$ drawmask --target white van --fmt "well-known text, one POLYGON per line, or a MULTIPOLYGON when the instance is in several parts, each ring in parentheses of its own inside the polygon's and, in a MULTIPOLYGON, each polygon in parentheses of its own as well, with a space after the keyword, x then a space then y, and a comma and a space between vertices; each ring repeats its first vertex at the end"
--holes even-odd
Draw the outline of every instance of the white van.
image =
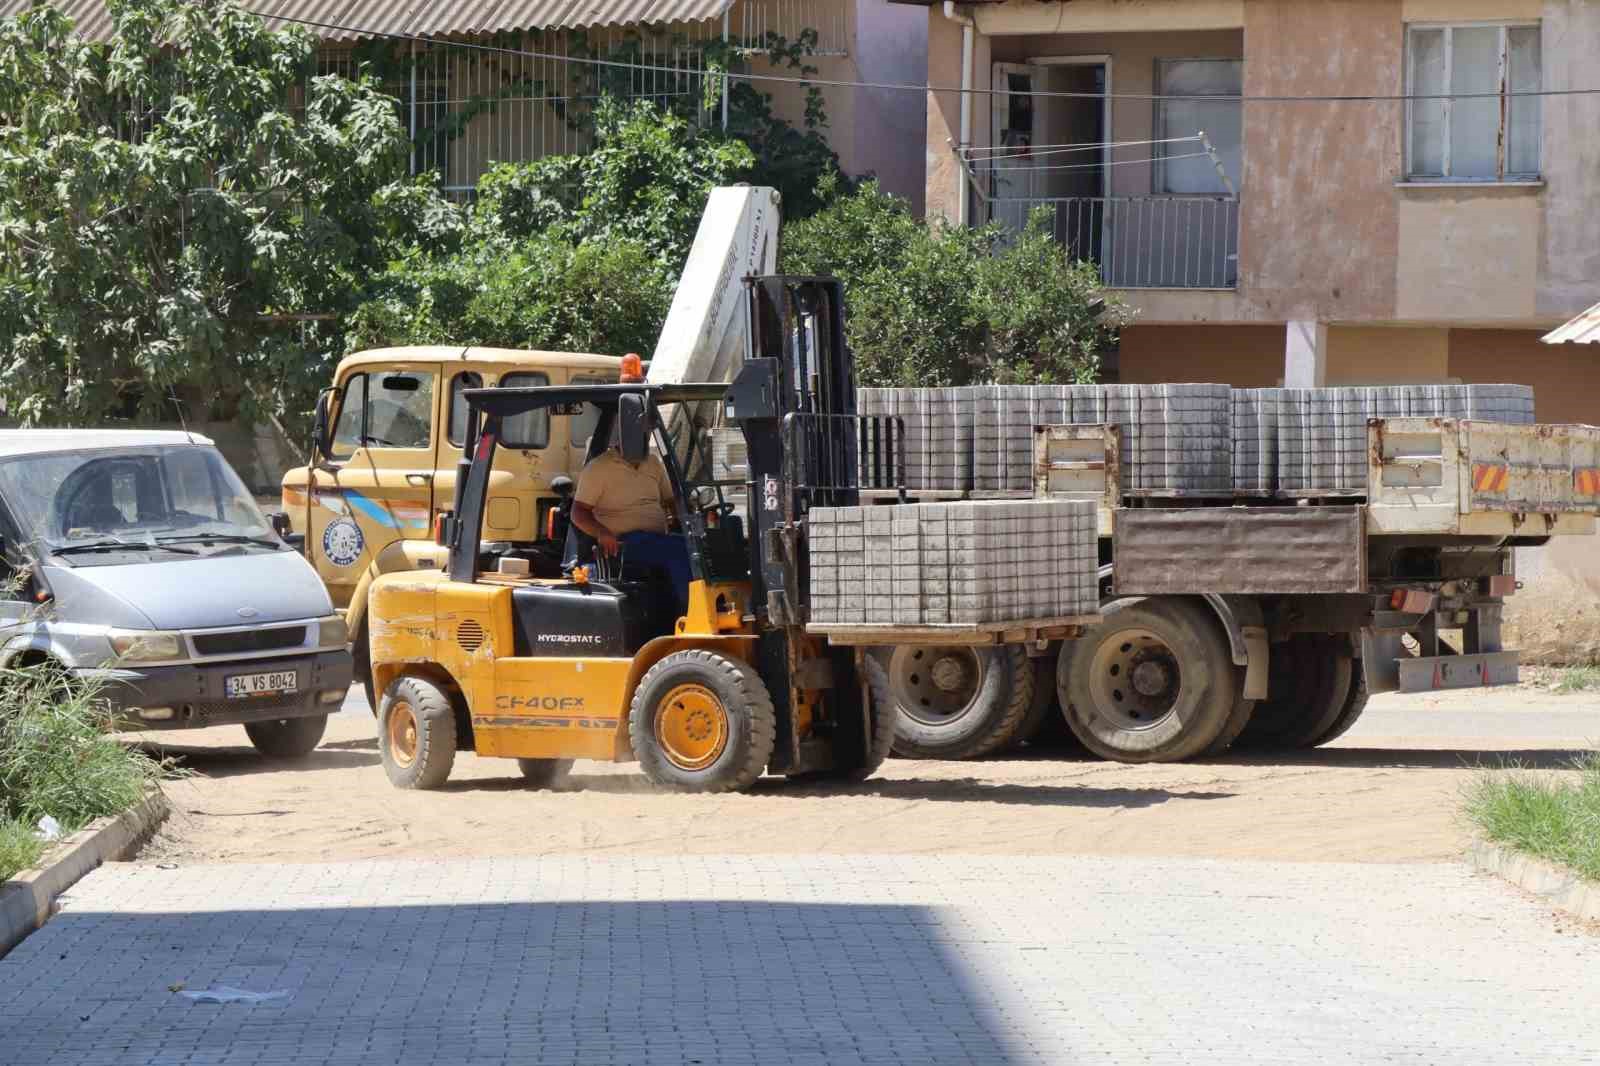
POLYGON ((98 683, 124 729, 170 729, 242 723, 256 749, 273 756, 301 756, 314 749, 351 683, 352 665, 345 625, 311 566, 277 532, 210 439, 183 432, 72 430, 0 430, 0 667, 50 662, 98 683))

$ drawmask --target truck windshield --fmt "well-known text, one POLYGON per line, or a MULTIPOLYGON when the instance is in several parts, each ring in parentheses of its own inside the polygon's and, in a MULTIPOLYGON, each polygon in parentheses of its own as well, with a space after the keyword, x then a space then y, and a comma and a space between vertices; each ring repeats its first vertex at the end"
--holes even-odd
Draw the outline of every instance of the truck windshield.
POLYGON ((280 550, 282 546, 238 476, 213 447, 178 445, 18 456, 0 463, 0 495, 27 538, 46 551, 70 553, 76 562, 126 562, 117 555, 158 553, 165 557, 212 554, 219 551, 280 550))

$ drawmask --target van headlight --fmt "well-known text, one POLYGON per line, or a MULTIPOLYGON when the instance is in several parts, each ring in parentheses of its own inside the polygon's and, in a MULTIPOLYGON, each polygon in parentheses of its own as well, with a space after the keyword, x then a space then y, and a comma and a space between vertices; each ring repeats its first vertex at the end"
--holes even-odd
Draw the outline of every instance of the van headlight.
POLYGON ((324 649, 331 648, 344 648, 349 642, 348 626, 342 616, 335 614, 319 619, 319 647, 324 649))
POLYGON ((112 630, 109 635, 110 645, 118 661, 128 663, 148 663, 175 660, 183 657, 183 642, 180 634, 172 632, 129 630, 112 630))

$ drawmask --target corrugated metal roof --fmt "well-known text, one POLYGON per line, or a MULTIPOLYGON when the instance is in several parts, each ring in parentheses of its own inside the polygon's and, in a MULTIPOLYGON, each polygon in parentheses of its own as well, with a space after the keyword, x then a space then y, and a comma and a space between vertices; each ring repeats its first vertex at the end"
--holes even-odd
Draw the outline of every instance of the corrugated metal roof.
POLYGON ((1600 343, 1600 303, 1597 303, 1568 322, 1542 337, 1542 341, 1549 344, 1572 343, 1600 343))
MULTIPOLYGON (((432 36, 467 36, 543 28, 573 29, 595 26, 669 23, 720 18, 735 0, 464 0, 442 3, 425 0, 244 0, 244 6, 279 26, 291 19, 323 24, 306 28, 324 40, 343 42, 386 33, 432 36)), ((57 6, 73 19, 78 35, 101 41, 111 34, 112 21, 104 0, 55 0, 57 6)), ((34 0, 0 0, 0 16, 17 15, 31 6, 34 0)))

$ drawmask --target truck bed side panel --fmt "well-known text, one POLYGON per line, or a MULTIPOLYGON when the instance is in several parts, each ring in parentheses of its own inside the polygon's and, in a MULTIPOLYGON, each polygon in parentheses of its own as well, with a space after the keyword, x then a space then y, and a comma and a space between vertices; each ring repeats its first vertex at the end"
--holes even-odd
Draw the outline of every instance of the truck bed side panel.
POLYGON ((1114 530, 1115 590, 1118 595, 1356 593, 1366 591, 1366 551, 1362 509, 1358 505, 1290 508, 1130 508, 1117 511, 1114 530))

